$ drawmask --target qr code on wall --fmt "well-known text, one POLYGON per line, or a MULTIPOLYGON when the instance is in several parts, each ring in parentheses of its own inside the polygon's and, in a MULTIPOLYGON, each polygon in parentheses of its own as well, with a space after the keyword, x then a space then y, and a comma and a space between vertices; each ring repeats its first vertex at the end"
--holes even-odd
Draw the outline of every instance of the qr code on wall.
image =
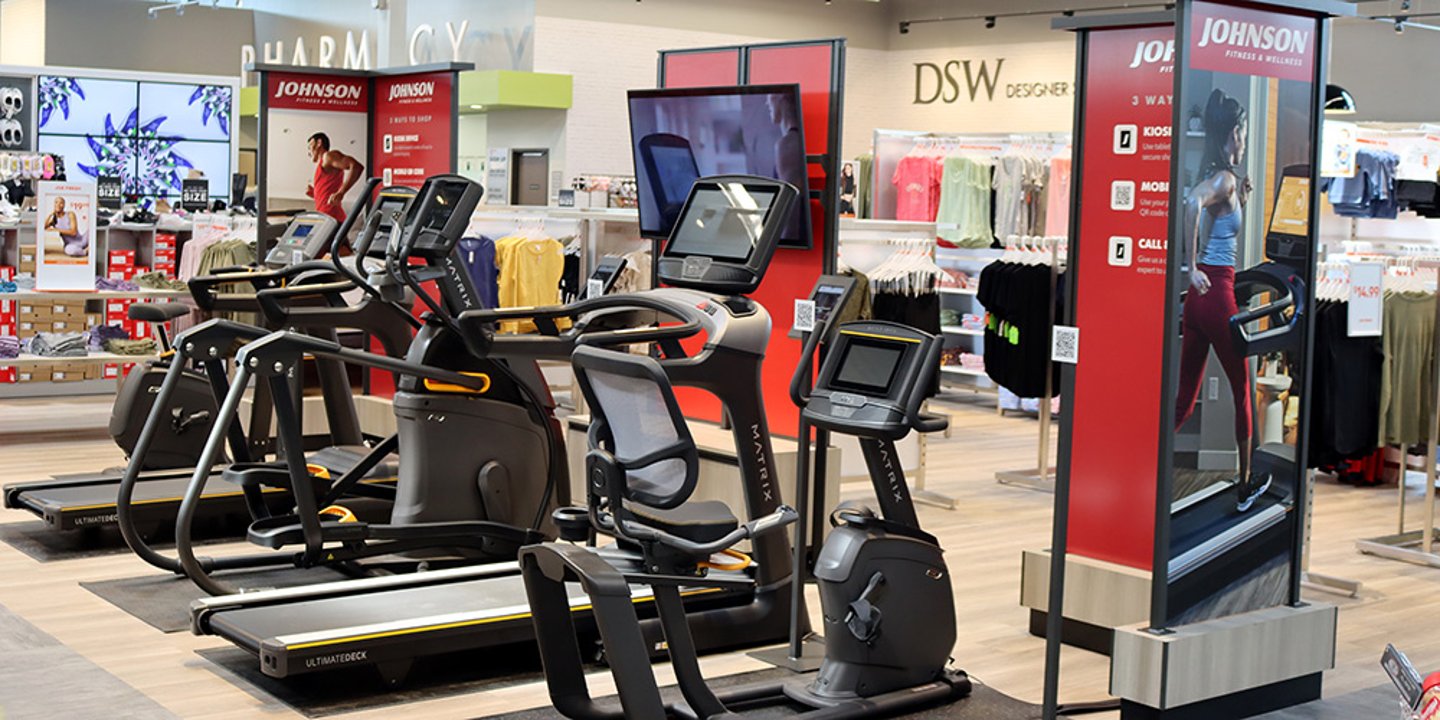
POLYGON ((1061 326, 1057 325, 1052 328, 1052 361, 1074 364, 1078 362, 1078 328, 1069 326, 1061 326))

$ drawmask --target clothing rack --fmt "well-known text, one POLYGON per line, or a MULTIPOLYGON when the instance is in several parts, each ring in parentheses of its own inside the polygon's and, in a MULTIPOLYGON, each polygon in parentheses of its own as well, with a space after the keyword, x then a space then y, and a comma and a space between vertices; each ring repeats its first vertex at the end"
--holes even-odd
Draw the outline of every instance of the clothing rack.
MULTIPOLYGON (((1365 553, 1425 566, 1440 567, 1440 554, 1434 549, 1435 537, 1437 464, 1437 450, 1440 446, 1440 360, 1432 359, 1431 376, 1438 390, 1429 419, 1425 474, 1426 480, 1424 506, 1422 511, 1423 527, 1417 531, 1406 531, 1406 511, 1407 505, 1404 461, 1398 480, 1398 518, 1396 534, 1370 539, 1357 541, 1357 549, 1365 553)), ((1440 271, 1440 259, 1423 258, 1413 264, 1418 268, 1440 271)), ((1436 333, 1433 350, 1440 359, 1440 333, 1436 333)), ((1440 293, 1436 293, 1435 316, 1440 323, 1440 293)))
MULTIPOLYGON (((1053 359, 1047 359, 1045 391, 1039 407, 1039 438, 1036 464, 1033 468, 1000 471, 995 474, 997 482, 1053 493, 1055 488, 1056 468, 1050 464, 1052 404, 1055 393, 1053 373, 1053 359)), ((1049 306, 1050 325, 1053 329, 1056 320, 1054 307, 1060 269, 1060 260, 1063 256, 1062 247, 1067 241, 1063 238, 1044 238, 1039 240, 1050 249, 1049 306)), ((1017 238, 1006 238, 1007 246, 1017 238)))
MULTIPOLYGON (((867 274, 888 262, 893 256, 900 253, 921 252, 934 261, 936 244, 932 232, 927 229, 911 236, 899 236, 895 233, 880 234, 843 238, 839 241, 840 265, 867 274), (880 257, 857 257, 853 252, 849 258, 845 257, 844 248, 848 245, 854 247, 877 248, 888 248, 890 253, 880 257)), ((911 474, 912 499, 916 502, 946 509, 954 509, 959 505, 956 499, 926 488, 927 479, 928 433, 917 433, 918 463, 911 474)), ((951 431, 947 428, 944 432, 947 439, 951 431)), ((902 466, 904 453, 902 449, 902 466)), ((923 409, 928 409, 928 403, 923 409)))

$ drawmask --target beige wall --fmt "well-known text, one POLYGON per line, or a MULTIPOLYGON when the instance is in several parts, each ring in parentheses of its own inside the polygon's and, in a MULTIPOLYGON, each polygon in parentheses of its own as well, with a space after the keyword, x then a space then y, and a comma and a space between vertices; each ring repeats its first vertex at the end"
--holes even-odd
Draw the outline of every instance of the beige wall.
POLYGON ((37 66, 44 64, 46 55, 45 34, 47 5, 45 0, 3 0, 0 4, 0 64, 37 66))

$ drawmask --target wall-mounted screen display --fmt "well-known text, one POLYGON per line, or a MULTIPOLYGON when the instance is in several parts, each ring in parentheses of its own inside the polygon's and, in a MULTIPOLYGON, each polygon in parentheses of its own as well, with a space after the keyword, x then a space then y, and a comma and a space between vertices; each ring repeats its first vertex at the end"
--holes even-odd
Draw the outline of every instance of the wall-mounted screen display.
POLYGON ((756 85, 748 86, 630 91, 628 96, 641 232, 646 237, 668 238, 696 178, 717 175, 752 175, 783 180, 795 186, 802 194, 780 236, 780 246, 810 247, 810 204, 807 200, 808 174, 798 85, 756 85))
POLYGON ((178 201, 183 180, 197 173, 209 181, 210 196, 229 200, 233 90, 228 86, 134 81, 40 75, 37 84, 38 149, 65 157, 69 180, 93 180, 104 174, 122 177, 124 194, 147 203, 163 198, 178 201))

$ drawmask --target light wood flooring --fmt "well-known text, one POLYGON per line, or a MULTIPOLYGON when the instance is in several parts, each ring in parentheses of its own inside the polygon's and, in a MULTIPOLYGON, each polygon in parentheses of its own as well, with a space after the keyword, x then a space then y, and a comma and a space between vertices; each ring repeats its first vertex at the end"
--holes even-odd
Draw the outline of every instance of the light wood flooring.
MULTIPOLYGON (((954 654, 957 664, 987 684, 1027 701, 1040 700, 1044 642, 1027 634, 1027 612, 1018 605, 1021 550, 1048 546, 1052 495, 995 483, 994 472, 1033 464, 1038 429, 1033 417, 996 417, 991 399, 936 405, 953 415, 950 438, 933 437, 929 446, 929 488, 960 500, 954 512, 921 506, 921 523, 942 540, 957 587, 960 638, 954 654)), ((128 554, 41 564, 0 543, 0 604, 177 715, 188 718, 288 718, 301 716, 264 692, 219 672, 195 651, 225 645, 223 640, 178 633, 165 636, 80 587, 78 582, 139 576, 152 570, 128 554)), ((1394 532, 1395 488, 1357 489, 1322 480, 1317 493, 1311 568, 1317 572, 1364 582, 1360 599, 1339 599, 1316 593, 1312 597, 1341 604, 1337 669, 1326 675, 1326 695, 1336 695, 1388 682, 1377 662, 1387 641, 1403 648, 1422 671, 1440 668, 1440 631, 1435 630, 1434 599, 1440 595, 1440 571, 1357 554, 1354 540, 1394 532)), ((96 469, 120 462, 119 452, 102 434, 92 430, 0 436, 0 462, 4 482, 96 469)), ((404 717, 472 717, 545 705, 544 685, 534 683, 405 705, 404 717)), ((1066 648, 1062 663, 1062 699, 1076 701, 1106 698, 1109 662, 1103 656, 1066 648)), ((739 653, 705 658, 707 674, 729 674, 768 667, 739 653)), ((25 429, 35 403, 0 402, 0 430, 25 429)), ((345 714, 345 719, 396 717, 397 707, 345 714)), ((29 522, 33 517, 20 511, 0 511, 0 522, 29 522)), ((93 417, 95 400, 77 400, 69 410, 93 417)), ((600 672, 591 682, 603 694, 609 678, 600 672)), ((64 405, 44 404, 40 414, 65 413, 64 405)), ((844 494, 862 498, 869 489, 851 484, 844 494)))

